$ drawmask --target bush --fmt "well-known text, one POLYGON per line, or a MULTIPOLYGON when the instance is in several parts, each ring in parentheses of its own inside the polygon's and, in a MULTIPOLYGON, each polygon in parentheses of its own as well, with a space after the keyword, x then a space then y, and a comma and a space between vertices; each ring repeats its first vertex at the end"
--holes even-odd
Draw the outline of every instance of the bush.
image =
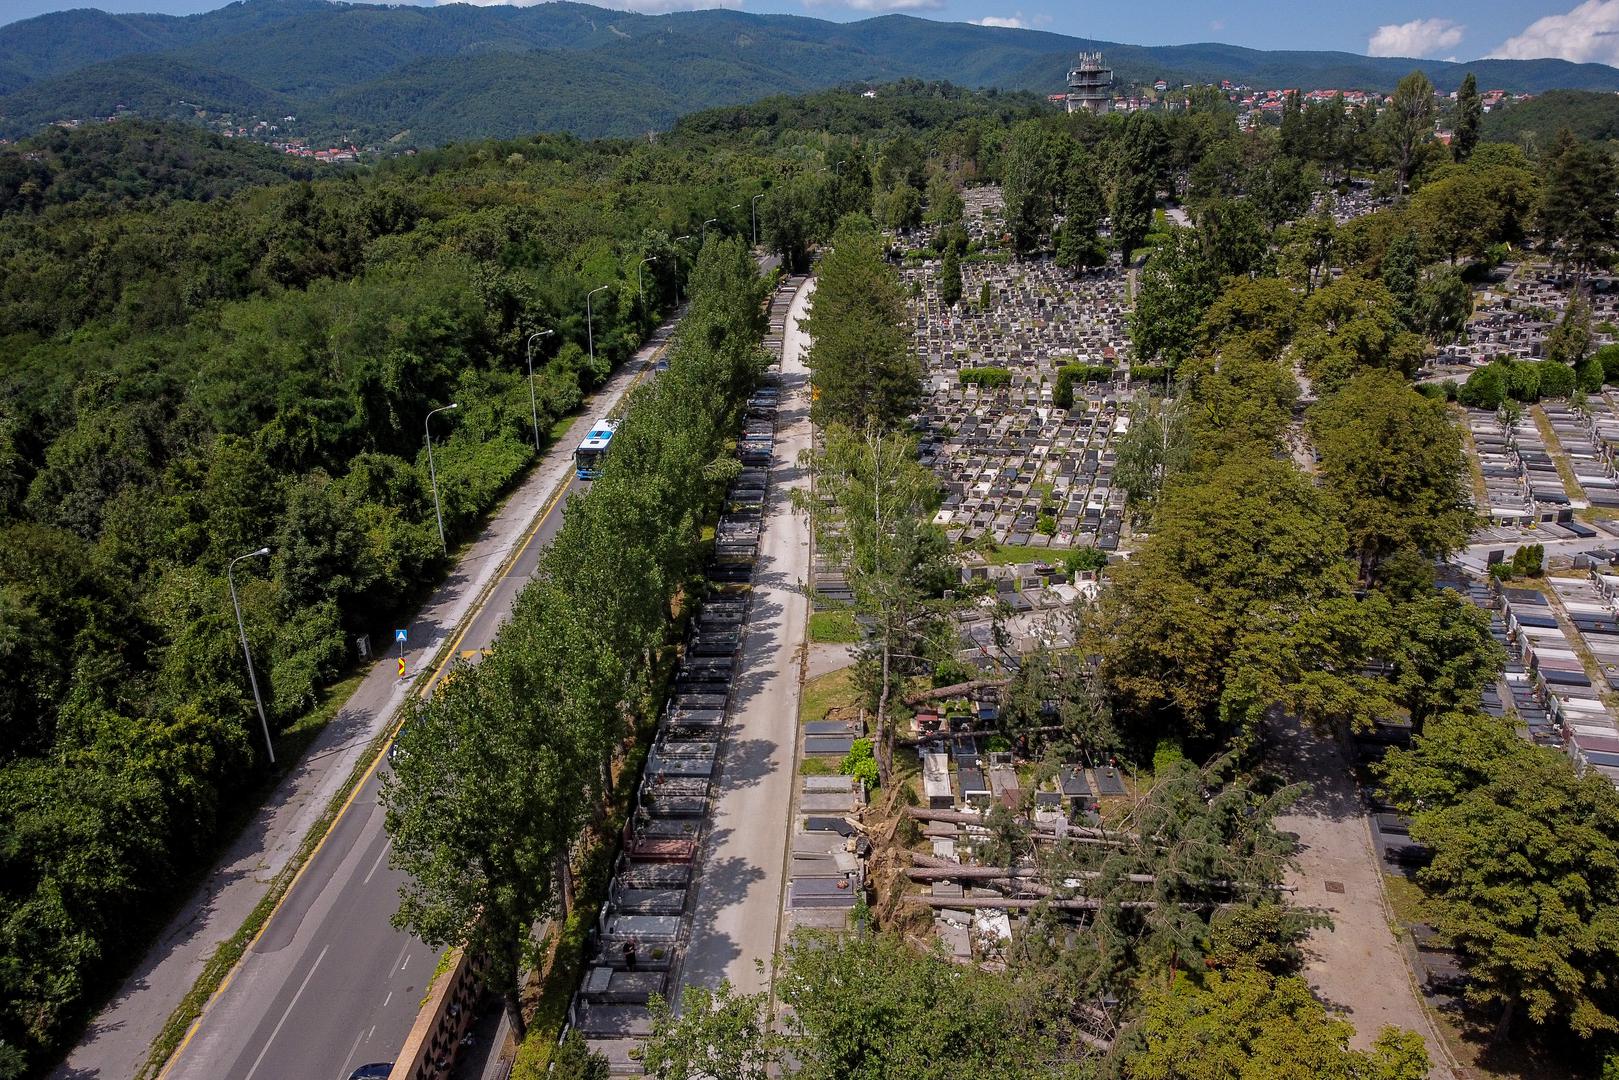
POLYGON ((1506 399, 1506 385, 1502 362, 1495 362, 1473 372, 1458 390, 1458 401, 1466 406, 1490 410, 1498 410, 1506 399))
POLYGON ((1086 546, 1071 550, 1064 558, 1064 565, 1071 574, 1083 571, 1099 571, 1107 565, 1108 559, 1107 553, 1098 548, 1086 546))
POLYGON ((1536 365, 1538 378, 1538 397, 1543 398, 1567 398, 1576 388, 1576 378, 1575 369, 1566 364, 1553 361, 1547 361, 1536 365))
POLYGON ((1608 344, 1595 351, 1594 358, 1601 362, 1605 383, 1619 383, 1619 344, 1608 344))
POLYGON ((1510 563, 1512 576, 1519 577, 1538 577, 1543 573, 1544 557, 1544 545, 1536 543, 1521 546, 1516 550, 1510 563))
POLYGON ((1057 522, 1055 516, 1049 513, 1041 513, 1037 520, 1036 531, 1041 534, 1048 536, 1054 536, 1057 530, 1057 522))
POLYGON ((1112 368, 1104 365, 1091 365, 1074 363, 1061 366, 1058 370, 1054 391, 1054 406, 1066 410, 1072 409, 1074 400, 1073 389, 1075 385, 1093 381, 1110 381, 1113 375, 1112 368))
POLYGON ((852 776, 860 781, 869 790, 878 786, 878 771, 871 739, 865 738, 853 739, 850 751, 843 757, 839 771, 844 775, 852 776))
POLYGON ((991 389, 1003 387, 1010 383, 1012 374, 1008 368, 992 366, 964 368, 959 373, 960 382, 964 385, 976 385, 991 389))

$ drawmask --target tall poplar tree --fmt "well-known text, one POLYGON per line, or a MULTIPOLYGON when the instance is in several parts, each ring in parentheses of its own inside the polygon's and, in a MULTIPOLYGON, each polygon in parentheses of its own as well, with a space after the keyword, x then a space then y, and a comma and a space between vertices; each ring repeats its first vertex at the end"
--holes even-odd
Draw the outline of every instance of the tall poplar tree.
POLYGON ((915 408, 921 397, 921 363, 910 347, 906 299, 897 274, 882 259, 881 239, 869 220, 853 216, 844 219, 833 239, 832 250, 821 260, 810 312, 803 325, 813 340, 808 358, 814 395, 812 413, 818 425, 841 423, 859 430, 871 425, 882 431, 895 430, 915 408))
POLYGON ((1475 75, 1469 71, 1464 78, 1457 95, 1455 119, 1452 131, 1451 151, 1455 162, 1464 163, 1471 157, 1479 141, 1483 110, 1475 75))

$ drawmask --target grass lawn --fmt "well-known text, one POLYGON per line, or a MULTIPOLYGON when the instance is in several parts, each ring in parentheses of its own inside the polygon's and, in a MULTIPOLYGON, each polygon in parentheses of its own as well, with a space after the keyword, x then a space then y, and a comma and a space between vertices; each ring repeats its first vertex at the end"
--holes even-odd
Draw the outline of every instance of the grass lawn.
POLYGON ((800 723, 822 719, 830 708, 851 706, 858 703, 859 695, 854 682, 854 668, 841 669, 807 681, 802 688, 799 717, 800 723))
POLYGON ((857 643, 860 639, 859 629, 852 611, 844 610, 813 612, 809 619, 809 639, 811 643, 844 644, 857 643))
POLYGON ((1061 568, 1068 549, 1039 548, 1020 545, 1000 545, 993 549, 979 552, 990 565, 1007 565, 1017 563, 1039 562, 1061 568))

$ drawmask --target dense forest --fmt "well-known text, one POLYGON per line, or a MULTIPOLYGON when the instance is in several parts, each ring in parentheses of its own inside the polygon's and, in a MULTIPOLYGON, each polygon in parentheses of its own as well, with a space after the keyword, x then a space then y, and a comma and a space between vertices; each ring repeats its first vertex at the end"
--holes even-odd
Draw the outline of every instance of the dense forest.
POLYGON ((71 205, 74 214, 152 207, 170 201, 206 202, 247 188, 289 180, 311 180, 314 166, 250 142, 227 139, 196 128, 129 120, 117 126, 96 126, 74 131, 54 129, 0 151, 0 214, 71 205))

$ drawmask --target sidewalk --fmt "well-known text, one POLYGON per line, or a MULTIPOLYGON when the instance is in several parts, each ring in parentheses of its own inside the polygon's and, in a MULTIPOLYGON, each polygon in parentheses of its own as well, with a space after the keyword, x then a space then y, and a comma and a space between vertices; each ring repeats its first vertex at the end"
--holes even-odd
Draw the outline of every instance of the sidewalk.
MULTIPOLYGON (((537 516, 572 473, 572 446, 565 440, 549 448, 541 462, 505 501, 409 625, 408 667, 413 677, 401 682, 395 675, 395 654, 391 649, 372 668, 346 704, 329 723, 210 872, 203 885, 162 932, 140 964, 87 1029, 79 1044, 51 1075, 53 1080, 127 1080, 138 1073, 165 1023, 201 975, 211 955, 244 924, 337 795, 375 737, 386 728, 417 681, 499 575, 537 516)), ((658 346, 648 344, 580 407, 580 415, 593 416, 610 409, 632 384, 658 346)), ((659 340, 670 322, 652 337, 659 340)))

